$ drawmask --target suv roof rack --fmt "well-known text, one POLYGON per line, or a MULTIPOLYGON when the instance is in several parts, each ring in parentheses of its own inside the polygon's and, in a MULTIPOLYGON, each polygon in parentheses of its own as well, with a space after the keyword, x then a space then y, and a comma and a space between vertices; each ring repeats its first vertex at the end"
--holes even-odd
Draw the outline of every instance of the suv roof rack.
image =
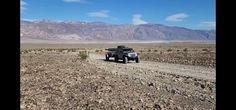
POLYGON ((127 48, 123 45, 119 45, 119 46, 116 47, 118 48, 127 48))

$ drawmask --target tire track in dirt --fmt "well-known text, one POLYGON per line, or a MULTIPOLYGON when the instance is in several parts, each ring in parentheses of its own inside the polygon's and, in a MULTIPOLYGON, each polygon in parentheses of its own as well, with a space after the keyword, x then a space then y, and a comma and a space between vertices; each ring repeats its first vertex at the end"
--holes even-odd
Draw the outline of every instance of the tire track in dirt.
POLYGON ((114 70, 114 68, 118 68, 118 69, 122 70, 121 68, 125 69, 128 71, 127 69, 135 71, 133 68, 139 68, 145 71, 157 71, 166 73, 170 74, 174 74, 184 76, 190 77, 203 79, 208 80, 215 80, 215 75, 216 71, 215 68, 211 68, 200 66, 184 65, 178 64, 162 63, 158 62, 142 61, 139 63, 135 63, 131 61, 131 62, 127 64, 117 63, 112 60, 114 59, 109 59, 112 61, 104 61, 104 56, 97 54, 90 54, 90 59, 98 64, 98 66, 102 66, 102 65, 106 67, 110 70, 114 70), (110 68, 111 67, 113 68, 110 68))

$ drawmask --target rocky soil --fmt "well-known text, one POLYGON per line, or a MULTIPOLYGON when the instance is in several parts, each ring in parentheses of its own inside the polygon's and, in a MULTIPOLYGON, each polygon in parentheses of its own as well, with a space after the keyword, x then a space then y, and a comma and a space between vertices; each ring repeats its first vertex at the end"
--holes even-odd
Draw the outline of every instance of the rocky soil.
POLYGON ((215 52, 154 52, 150 53, 141 53, 142 59, 148 61, 164 62, 171 63, 180 64, 191 65, 202 66, 211 67, 215 67, 216 65, 216 59, 215 52))
POLYGON ((141 109, 148 110, 166 110, 170 109, 175 110, 215 110, 216 99, 215 96, 215 68, 210 68, 199 66, 195 66, 142 61, 138 64, 130 61, 128 64, 116 63, 112 61, 104 61, 104 56, 90 53, 89 59, 83 61, 78 56, 78 52, 74 51, 70 52, 62 50, 64 52, 54 51, 21 52, 21 68, 20 72, 21 78, 21 109, 25 110, 32 109, 57 109, 65 110, 70 109, 74 110, 87 109, 118 109, 116 110, 124 109, 137 110, 141 109))

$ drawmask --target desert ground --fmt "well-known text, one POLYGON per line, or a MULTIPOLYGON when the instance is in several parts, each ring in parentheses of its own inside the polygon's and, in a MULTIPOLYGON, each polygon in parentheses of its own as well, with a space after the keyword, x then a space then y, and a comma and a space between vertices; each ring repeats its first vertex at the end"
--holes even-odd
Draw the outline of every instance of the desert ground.
POLYGON ((89 109, 93 109, 140 110, 212 110, 216 109, 216 61, 216 51, 214 42, 178 42, 174 43, 98 43, 70 44, 21 44, 21 62, 20 66, 21 86, 21 110, 36 109, 82 110, 89 109), (131 61, 127 64, 114 62, 112 58, 110 61, 105 61, 105 48, 115 47, 118 45, 125 45, 133 48, 140 54, 140 63, 136 63, 131 61), (86 52, 89 58, 82 58, 81 53, 86 52))

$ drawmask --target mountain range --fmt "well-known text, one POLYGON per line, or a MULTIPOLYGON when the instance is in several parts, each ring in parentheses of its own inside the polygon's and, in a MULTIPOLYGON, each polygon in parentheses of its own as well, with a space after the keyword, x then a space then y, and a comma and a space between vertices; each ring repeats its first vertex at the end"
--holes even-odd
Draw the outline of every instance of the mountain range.
POLYGON ((168 40, 166 41, 175 40, 216 40, 216 34, 215 30, 196 30, 180 27, 171 26, 167 26, 159 24, 142 24, 138 25, 126 24, 113 24, 101 22, 93 22, 71 21, 59 21, 45 20, 31 21, 21 20, 21 24, 20 31, 21 40, 33 39, 38 40, 63 40, 86 41, 151 41, 168 40))

